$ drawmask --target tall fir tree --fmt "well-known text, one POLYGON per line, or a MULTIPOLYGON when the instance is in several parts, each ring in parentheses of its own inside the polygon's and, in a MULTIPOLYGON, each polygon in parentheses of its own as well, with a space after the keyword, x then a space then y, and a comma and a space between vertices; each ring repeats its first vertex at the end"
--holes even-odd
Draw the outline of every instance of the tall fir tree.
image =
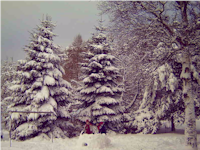
POLYGON ((80 63, 83 63, 84 61, 84 59, 82 55, 82 51, 83 53, 85 50, 84 48, 85 42, 83 42, 82 37, 79 33, 74 39, 73 43, 66 49, 66 51, 68 58, 66 61, 66 62, 63 67, 65 69, 65 73, 67 73, 62 77, 66 80, 70 82, 72 82, 72 80, 79 81, 80 81, 80 75, 81 73, 80 68, 80 63))
POLYGON ((82 83, 83 81, 83 87, 80 88, 82 107, 82 109, 79 114, 80 120, 85 121, 88 119, 93 122, 99 122, 112 123, 118 121, 120 121, 122 112, 123 114, 123 109, 120 104, 121 102, 121 94, 123 89, 120 85, 122 79, 119 73, 119 69, 115 67, 115 62, 116 58, 110 54, 111 48, 107 42, 107 38, 105 34, 105 29, 102 24, 101 20, 98 27, 96 27, 97 33, 93 35, 91 41, 90 39, 86 47, 89 51, 86 53, 87 62, 82 64, 83 78, 82 83))
POLYGON ((12 138, 22 140, 39 135, 42 133, 49 135, 49 137, 52 131, 55 137, 65 137, 65 136, 61 129, 61 122, 60 120, 69 118, 69 114, 67 109, 70 102, 69 95, 70 97, 70 89, 71 85, 61 77, 65 73, 63 67, 61 67, 61 63, 67 56, 61 52, 59 47, 53 43, 53 39, 56 35, 52 32, 56 25, 52 23, 50 16, 46 16, 46 19, 43 19, 37 29, 31 33, 31 37, 30 44, 25 47, 25 52, 27 52, 28 57, 24 60, 19 61, 19 64, 17 68, 17 71, 20 76, 14 83, 14 85, 10 88, 13 92, 12 99, 13 103, 9 107, 9 111, 42 112, 51 112, 54 114, 46 113, 12 113, 12 122, 11 126, 12 132, 12 138))
POLYGON ((6 122, 6 118, 7 118, 9 114, 6 110, 7 110, 7 106, 12 102, 9 98, 9 97, 12 93, 11 89, 10 91, 9 89, 12 84, 12 81, 16 79, 17 77, 16 69, 17 63, 13 61, 13 58, 9 59, 5 60, 7 61, 2 61, 1 66, 1 128, 4 129, 8 129, 9 127, 8 123, 6 122))

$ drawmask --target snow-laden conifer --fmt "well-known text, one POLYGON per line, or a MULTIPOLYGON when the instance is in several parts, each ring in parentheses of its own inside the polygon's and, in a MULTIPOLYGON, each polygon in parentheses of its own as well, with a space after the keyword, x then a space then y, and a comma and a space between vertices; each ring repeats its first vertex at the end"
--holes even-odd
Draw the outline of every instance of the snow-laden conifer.
POLYGON ((10 97, 12 93, 13 92, 9 89, 12 84, 12 81, 16 79, 17 78, 16 67, 17 63, 12 60, 14 59, 9 59, 7 60, 2 62, 1 65, 1 125, 2 129, 8 129, 9 127, 9 126, 6 122, 6 118, 7 118, 9 114, 8 113, 6 110, 7 110, 7 106, 10 105, 11 101, 10 97))
POLYGON ((17 71, 20 76, 13 84, 15 84, 9 88, 13 91, 12 99, 13 103, 10 105, 9 109, 10 111, 41 112, 52 112, 52 114, 48 113, 12 113, 12 133, 13 138, 20 139, 27 139, 28 137, 32 137, 41 133, 44 133, 48 135, 53 131, 54 137, 64 137, 64 133, 62 131, 59 127, 60 123, 59 119, 65 119, 69 117, 68 108, 69 99, 70 91, 70 84, 61 77, 65 73, 63 68, 61 66, 61 62, 65 59, 65 55, 60 51, 60 47, 53 43, 53 39, 56 35, 52 32, 55 27, 55 24, 52 24, 51 17, 47 16, 45 20, 43 19, 37 29, 31 33, 31 39, 29 44, 24 48, 27 53, 27 58, 24 60, 20 60, 17 69, 17 71))
POLYGON ((111 122, 120 121, 121 117, 121 113, 123 112, 122 107, 120 107, 122 88, 120 87, 121 77, 119 73, 119 69, 115 66, 115 62, 116 58, 110 54, 111 48, 107 42, 107 38, 105 34, 105 29, 102 25, 102 21, 100 21, 100 26, 96 27, 97 33, 93 35, 92 39, 88 43, 87 47, 88 51, 86 54, 87 62, 82 65, 82 70, 84 74, 82 82, 83 82, 83 87, 80 89, 82 105, 82 109, 79 115, 81 120, 84 121, 88 119, 92 121, 103 122, 111 122))

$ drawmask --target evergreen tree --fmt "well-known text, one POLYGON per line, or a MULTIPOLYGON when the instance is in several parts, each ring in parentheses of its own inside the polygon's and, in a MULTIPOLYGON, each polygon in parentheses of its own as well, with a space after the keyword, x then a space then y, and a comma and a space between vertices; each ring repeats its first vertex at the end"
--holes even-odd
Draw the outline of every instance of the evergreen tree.
POLYGON ((73 43, 66 50, 66 51, 68 58, 66 62, 63 67, 65 70, 65 75, 62 77, 66 80, 70 82, 73 80, 78 81, 80 81, 80 72, 81 74, 80 67, 81 69, 80 64, 84 62, 84 59, 81 53, 85 51, 84 47, 84 43, 80 34, 78 34, 74 39, 73 43))
POLYGON ((1 67, 1 125, 3 129, 8 129, 8 124, 6 124, 6 119, 8 116, 9 115, 7 111, 7 106, 12 102, 9 98, 9 97, 12 93, 10 89, 9 89, 12 84, 12 80, 13 81, 17 78, 16 67, 16 62, 13 62, 13 59, 9 60, 9 59, 7 60, 2 62, 1 67))
POLYGON ((19 61, 19 65, 17 67, 17 71, 20 76, 15 82, 11 89, 13 91, 12 100, 13 102, 10 106, 9 110, 14 111, 22 111, 29 112, 27 111, 46 112, 51 112, 54 114, 46 113, 12 113, 12 133, 13 138, 23 140, 37 135, 43 133, 49 135, 52 131, 55 137, 65 137, 65 136, 60 127, 62 125, 61 120, 69 118, 69 114, 67 108, 69 102, 70 104, 69 94, 70 96, 70 84, 61 77, 65 73, 61 65, 66 56, 62 54, 59 47, 53 43, 53 38, 56 35, 52 32, 55 27, 51 20, 51 17, 47 16, 46 15, 46 19, 41 21, 40 27, 38 25, 36 31, 32 31, 30 44, 25 47, 28 57, 24 60, 19 61))
POLYGON ((83 87, 80 89, 82 105, 82 109, 79 116, 82 121, 86 121, 86 119, 96 122, 101 122, 112 123, 117 121, 121 121, 121 115, 124 109, 120 106, 122 89, 120 86, 121 78, 119 74, 119 69, 115 67, 115 57, 110 54, 111 48, 107 42, 107 38, 105 34, 105 29, 102 25, 102 21, 100 21, 99 27, 96 27, 97 33, 93 35, 92 39, 88 43, 86 47, 88 50, 87 54, 86 52, 87 62, 82 65, 82 69, 84 74, 83 79, 83 87))

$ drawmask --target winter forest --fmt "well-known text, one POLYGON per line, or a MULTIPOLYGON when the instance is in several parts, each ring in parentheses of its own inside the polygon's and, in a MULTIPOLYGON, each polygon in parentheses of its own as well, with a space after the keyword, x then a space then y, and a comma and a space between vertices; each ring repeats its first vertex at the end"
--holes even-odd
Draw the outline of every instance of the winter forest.
POLYGON ((157 135, 166 123, 170 123, 170 131, 176 131, 176 127, 180 125, 184 125, 184 140, 183 145, 186 150, 198 150, 200 146, 199 137, 198 138, 196 122, 200 117, 200 2, 188 1, 170 1, 166 2, 150 1, 103 1, 98 3, 98 8, 101 12, 99 18, 95 27, 96 31, 92 34, 90 39, 83 41, 81 34, 75 35, 73 43, 64 49, 54 42, 56 24, 54 22, 52 17, 48 15, 44 16, 34 30, 31 29, 29 43, 23 48, 26 53, 26 59, 15 62, 10 59, 1 63, 1 129, 9 132, 10 136, 13 141, 26 141, 38 137, 42 137, 58 139, 73 139, 79 137, 82 130, 83 130, 87 119, 93 124, 103 122, 108 136, 110 133, 125 136, 139 134, 145 134, 146 138, 150 134, 157 135), (105 24, 101 15, 109 15, 109 23, 105 24))

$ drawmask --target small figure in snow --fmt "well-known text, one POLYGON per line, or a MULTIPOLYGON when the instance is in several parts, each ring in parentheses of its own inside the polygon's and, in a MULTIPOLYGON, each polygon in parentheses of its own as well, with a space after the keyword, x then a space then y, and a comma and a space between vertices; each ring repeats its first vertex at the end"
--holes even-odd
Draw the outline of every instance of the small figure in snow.
POLYGON ((106 135, 106 129, 104 123, 105 122, 100 122, 97 126, 97 127, 99 131, 99 133, 102 133, 100 134, 105 133, 106 135))
POLYGON ((93 133, 91 130, 92 124, 88 121, 90 120, 86 120, 86 124, 82 132, 81 133, 81 134, 85 133, 89 134, 93 133))

